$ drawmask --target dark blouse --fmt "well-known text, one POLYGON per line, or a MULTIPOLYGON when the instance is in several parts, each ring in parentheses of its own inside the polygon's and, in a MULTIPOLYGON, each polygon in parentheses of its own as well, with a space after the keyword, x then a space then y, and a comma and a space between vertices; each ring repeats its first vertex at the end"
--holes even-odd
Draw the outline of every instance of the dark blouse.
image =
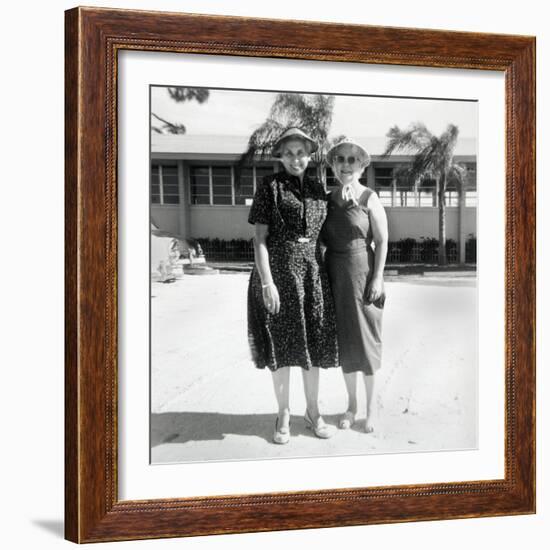
POLYGON ((316 179, 305 176, 301 185, 299 178, 284 172, 281 172, 264 177, 256 192, 249 214, 248 221, 252 224, 258 223, 268 225, 270 241, 295 241, 300 238, 306 237, 313 240, 317 239, 326 215, 326 193, 321 183, 316 179))

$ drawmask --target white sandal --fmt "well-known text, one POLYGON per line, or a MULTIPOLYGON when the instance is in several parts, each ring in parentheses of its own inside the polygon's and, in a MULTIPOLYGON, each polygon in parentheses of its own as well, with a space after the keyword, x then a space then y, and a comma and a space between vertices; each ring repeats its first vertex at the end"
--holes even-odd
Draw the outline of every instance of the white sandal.
POLYGON ((370 424, 370 419, 366 419, 365 421, 364 428, 365 433, 369 434, 374 432, 375 431, 375 427, 374 423, 370 424))
POLYGON ((278 428, 278 422, 279 418, 277 417, 275 426, 275 430, 273 436, 273 443, 281 445, 289 443, 290 437, 290 432, 289 427, 284 427, 278 428))
POLYGON ((339 424, 339 428, 343 430, 345 430, 349 429, 354 425, 356 418, 356 413, 349 410, 347 410, 340 419, 339 424))
POLYGON ((304 418, 306 424, 306 428, 311 429, 317 438, 327 439, 333 436, 333 432, 330 428, 324 421, 320 415, 315 425, 311 418, 307 409, 306 410, 304 418))

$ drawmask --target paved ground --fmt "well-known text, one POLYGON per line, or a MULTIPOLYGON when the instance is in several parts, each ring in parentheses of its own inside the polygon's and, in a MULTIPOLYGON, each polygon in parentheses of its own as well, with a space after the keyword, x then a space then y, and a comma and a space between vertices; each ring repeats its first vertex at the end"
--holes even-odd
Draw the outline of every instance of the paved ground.
MULTIPOLYGON (((172 284, 152 283, 152 406, 151 429, 152 459, 154 463, 197 461, 442 450, 475 448, 477 439, 477 364, 476 297, 475 278, 432 275, 397 277, 388 281, 384 328, 384 365, 378 376, 380 416, 377 432, 368 435, 355 428, 349 431, 338 430, 331 440, 319 440, 306 430, 303 419, 304 403, 300 371, 296 368, 291 377, 291 443, 285 446, 271 444, 276 406, 269 372, 255 369, 250 361, 246 335, 246 272, 206 276, 187 275, 172 284)), ((335 425, 346 406, 344 386, 340 371, 332 369, 321 373, 320 407, 327 422, 335 425)))

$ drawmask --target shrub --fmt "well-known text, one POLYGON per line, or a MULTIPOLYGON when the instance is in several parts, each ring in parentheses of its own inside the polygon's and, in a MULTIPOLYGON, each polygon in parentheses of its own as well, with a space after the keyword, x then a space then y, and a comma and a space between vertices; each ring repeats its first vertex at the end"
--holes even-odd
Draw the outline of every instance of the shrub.
POLYGON ((437 262, 439 246, 439 241, 435 238, 421 238, 421 244, 422 248, 421 257, 423 263, 432 263, 437 262))
POLYGON ((416 240, 412 238, 407 238, 405 239, 401 239, 398 243, 401 251, 400 258, 400 262, 411 262, 411 255, 413 247, 416 245, 416 240))
POLYGON ((477 241, 474 235, 470 234, 468 239, 465 244, 465 259, 467 263, 476 263, 477 257, 477 241))
POLYGON ((216 238, 197 238, 204 252, 207 261, 253 261, 254 257, 253 245, 252 240, 242 239, 235 239, 227 240, 216 238))

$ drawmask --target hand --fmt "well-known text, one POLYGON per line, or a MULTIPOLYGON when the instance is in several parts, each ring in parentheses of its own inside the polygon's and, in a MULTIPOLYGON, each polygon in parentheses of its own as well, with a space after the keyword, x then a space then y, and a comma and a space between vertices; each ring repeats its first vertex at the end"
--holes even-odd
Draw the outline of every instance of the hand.
POLYGON ((278 291, 276 286, 273 283, 268 286, 262 288, 262 292, 264 304, 269 313, 275 314, 279 313, 280 309, 280 299, 278 291))
POLYGON ((367 287, 366 298, 367 303, 373 303, 380 299, 384 292, 384 284, 382 278, 372 278, 367 287))

